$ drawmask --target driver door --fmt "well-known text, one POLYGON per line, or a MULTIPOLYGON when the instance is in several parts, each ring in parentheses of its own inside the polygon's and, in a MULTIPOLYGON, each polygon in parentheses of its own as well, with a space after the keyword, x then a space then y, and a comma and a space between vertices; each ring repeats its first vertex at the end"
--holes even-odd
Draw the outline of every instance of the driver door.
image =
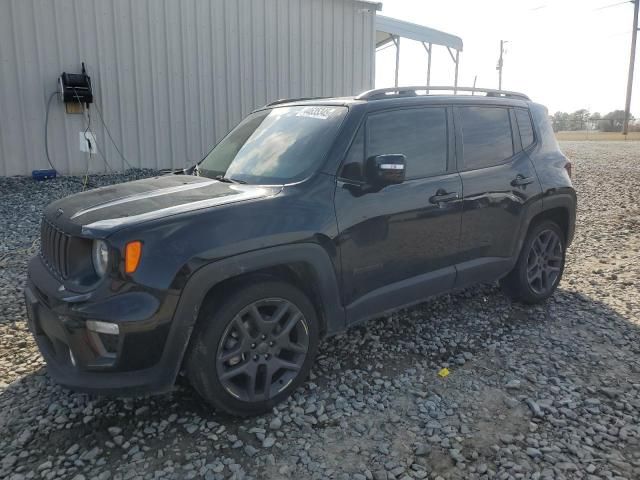
POLYGON ((438 106, 387 110, 369 114, 359 129, 340 170, 335 197, 335 203, 339 234, 337 239, 342 265, 342 291, 349 324, 398 307, 453 288, 459 244, 462 206, 462 186, 459 174, 455 172, 452 114, 446 107, 438 106), (406 158, 406 180, 400 184, 387 186, 377 191, 368 189, 364 171, 365 158, 383 154, 404 154, 406 158))

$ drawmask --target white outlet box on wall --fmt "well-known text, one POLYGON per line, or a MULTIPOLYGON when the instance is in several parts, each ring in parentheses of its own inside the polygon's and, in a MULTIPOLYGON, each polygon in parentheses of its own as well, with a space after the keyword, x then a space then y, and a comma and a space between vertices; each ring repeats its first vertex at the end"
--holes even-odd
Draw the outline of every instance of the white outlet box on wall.
POLYGON ((97 152, 95 137, 95 133, 88 131, 87 132, 81 131, 79 134, 80 147, 80 151, 85 153, 96 154, 97 152))

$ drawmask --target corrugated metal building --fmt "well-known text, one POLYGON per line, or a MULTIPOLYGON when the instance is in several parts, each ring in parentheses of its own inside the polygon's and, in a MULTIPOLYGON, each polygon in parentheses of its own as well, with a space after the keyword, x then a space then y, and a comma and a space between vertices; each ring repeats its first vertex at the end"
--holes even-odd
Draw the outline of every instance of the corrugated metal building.
MULTIPOLYGON (((160 168, 181 167, 196 162, 250 110, 279 98, 353 94, 373 87, 374 77, 376 2, 353 0, 0 0, 0 175, 28 175, 34 169, 48 168, 45 152, 45 116, 48 97, 57 89, 57 79, 63 71, 78 73, 84 61, 92 79, 96 105, 91 107, 91 129, 96 135, 96 144, 116 171, 127 168, 114 143, 134 167, 160 168), (98 107, 113 138, 112 144, 98 114, 98 107)), ((57 170, 64 174, 91 172, 108 171, 100 155, 93 155, 90 162, 79 147, 79 133, 87 128, 85 115, 66 114, 63 104, 54 96, 51 106, 48 127, 49 154, 57 170)))

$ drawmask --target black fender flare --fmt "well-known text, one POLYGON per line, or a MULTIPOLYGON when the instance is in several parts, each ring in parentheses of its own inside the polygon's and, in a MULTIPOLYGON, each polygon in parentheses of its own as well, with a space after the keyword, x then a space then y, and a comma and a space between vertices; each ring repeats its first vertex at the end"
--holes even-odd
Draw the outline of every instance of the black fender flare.
POLYGON ((187 327, 193 327, 197 321, 201 306, 207 293, 216 285, 231 278, 272 267, 302 263, 308 266, 314 278, 313 289, 320 299, 326 323, 326 332, 330 334, 344 330, 346 323, 345 311, 342 303, 335 269, 329 255, 320 245, 313 243, 298 243, 266 248, 237 255, 210 263, 198 269, 189 277, 178 302, 173 321, 187 327))
POLYGON ((575 230, 576 202, 576 197, 575 192, 570 188, 564 191, 553 190, 551 193, 547 192, 537 199, 528 210, 520 231, 517 247, 515 254, 511 259, 512 267, 516 263, 519 256, 527 234, 533 223, 536 219, 553 209, 561 208, 567 211, 568 217, 567 246, 572 242, 575 230))
POLYGON ((561 208, 567 211, 568 219, 567 238, 566 240, 567 246, 571 245, 575 232, 575 227, 577 203, 577 196, 575 192, 572 188, 564 188, 553 191, 553 194, 548 194, 543 197, 543 211, 540 213, 554 209, 561 208))

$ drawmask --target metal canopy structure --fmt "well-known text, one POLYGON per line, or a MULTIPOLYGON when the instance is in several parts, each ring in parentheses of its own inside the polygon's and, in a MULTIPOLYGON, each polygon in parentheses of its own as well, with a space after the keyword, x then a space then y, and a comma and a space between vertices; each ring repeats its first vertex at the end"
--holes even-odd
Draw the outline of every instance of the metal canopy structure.
POLYGON ((400 39, 405 38, 420 42, 423 46, 427 54, 427 70, 426 85, 430 87, 431 65, 431 59, 434 45, 438 45, 446 47, 455 65, 454 94, 457 90, 458 78, 459 54, 463 49, 463 42, 461 38, 441 31, 424 26, 379 15, 377 15, 375 20, 376 34, 376 49, 383 47, 390 43, 394 43, 396 50, 395 73, 395 86, 398 87, 399 60, 400 48, 400 39))

